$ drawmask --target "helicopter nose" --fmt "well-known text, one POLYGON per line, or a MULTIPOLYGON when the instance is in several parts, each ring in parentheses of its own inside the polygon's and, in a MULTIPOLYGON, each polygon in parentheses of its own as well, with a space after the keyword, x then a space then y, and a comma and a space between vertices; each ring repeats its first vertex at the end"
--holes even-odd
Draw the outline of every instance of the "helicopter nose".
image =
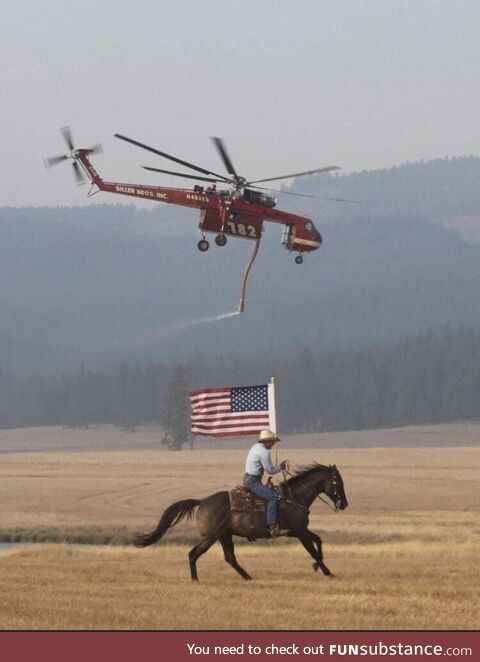
POLYGON ((318 231, 314 230, 313 235, 313 239, 312 243, 314 246, 314 250, 318 249, 322 245, 323 241, 322 237, 318 231))
POLYGON ((323 243, 323 239, 320 233, 312 223, 310 228, 310 234, 312 241, 313 239, 312 244, 314 243, 315 245, 315 249, 319 248, 322 244, 323 243))

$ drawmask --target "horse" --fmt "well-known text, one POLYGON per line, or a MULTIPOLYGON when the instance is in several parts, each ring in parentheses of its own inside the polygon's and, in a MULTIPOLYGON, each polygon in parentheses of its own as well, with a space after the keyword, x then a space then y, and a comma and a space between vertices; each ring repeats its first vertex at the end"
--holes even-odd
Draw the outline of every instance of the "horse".
MULTIPOLYGON (((220 491, 200 500, 191 498, 175 502, 165 510, 155 530, 148 533, 140 533, 135 536, 134 545, 138 547, 146 547, 159 541, 169 529, 183 520, 188 521, 195 517, 196 525, 202 539, 188 553, 191 578, 194 582, 198 580, 196 562, 217 540, 221 544, 226 562, 231 566, 246 580, 253 579, 237 562, 234 551, 233 534, 252 541, 271 537, 266 521, 265 512, 241 512, 232 510, 228 491, 220 491)), ((320 568, 325 576, 333 576, 323 561, 322 541, 319 535, 308 529, 309 509, 314 500, 323 493, 330 499, 335 510, 344 510, 348 505, 342 477, 336 465, 324 466, 317 462, 297 470, 282 482, 279 486, 284 497, 280 500, 279 519, 281 535, 297 538, 314 560, 313 567, 316 572, 320 568)))

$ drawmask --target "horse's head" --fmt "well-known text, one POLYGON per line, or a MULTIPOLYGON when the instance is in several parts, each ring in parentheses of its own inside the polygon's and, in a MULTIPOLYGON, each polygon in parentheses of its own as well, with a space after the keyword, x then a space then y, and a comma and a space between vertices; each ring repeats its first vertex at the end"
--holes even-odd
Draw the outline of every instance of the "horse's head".
POLYGON ((324 492, 331 500, 335 507, 335 510, 343 510, 347 508, 348 504, 344 488, 344 485, 342 477, 336 465, 329 466, 330 471, 330 475, 325 483, 324 492))
POLYGON ((343 480, 339 471, 335 465, 326 466, 315 462, 308 466, 298 469, 288 480, 284 481, 284 489, 293 501, 310 506, 317 496, 321 499, 320 494, 323 493, 331 500, 336 510, 344 510, 349 505, 345 493, 343 480))

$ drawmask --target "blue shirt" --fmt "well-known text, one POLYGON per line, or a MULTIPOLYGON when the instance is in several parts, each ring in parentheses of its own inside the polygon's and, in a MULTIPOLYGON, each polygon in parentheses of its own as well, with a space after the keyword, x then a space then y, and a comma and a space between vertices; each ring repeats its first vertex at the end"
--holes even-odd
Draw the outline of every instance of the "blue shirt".
POLYGON ((262 443, 256 443, 250 450, 247 456, 245 468, 245 472, 251 475, 260 476, 265 472, 272 475, 281 472, 281 467, 273 464, 271 459, 270 452, 262 443))

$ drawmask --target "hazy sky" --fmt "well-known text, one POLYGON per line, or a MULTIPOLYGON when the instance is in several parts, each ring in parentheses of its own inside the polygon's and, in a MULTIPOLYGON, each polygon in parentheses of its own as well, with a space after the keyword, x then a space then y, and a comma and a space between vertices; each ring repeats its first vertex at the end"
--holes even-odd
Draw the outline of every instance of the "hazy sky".
MULTIPOLYGON (((476 0, 139 0, 135 2, 119 0, 2 0, 0 6, 1 124, 0 205, 85 205, 85 187, 76 187, 66 163, 47 172, 41 159, 64 151, 58 128, 68 124, 73 128, 76 145, 85 147, 101 141, 105 152, 94 161, 102 176, 108 180, 180 185, 183 181, 140 170, 141 163, 169 169, 170 163, 112 138, 116 131, 213 170, 224 172, 208 137, 218 135, 225 139, 237 171, 253 179, 338 163, 346 172, 391 166, 407 161, 480 153, 480 3, 476 0)), ((132 200, 99 193, 94 202, 128 202, 132 200)))

